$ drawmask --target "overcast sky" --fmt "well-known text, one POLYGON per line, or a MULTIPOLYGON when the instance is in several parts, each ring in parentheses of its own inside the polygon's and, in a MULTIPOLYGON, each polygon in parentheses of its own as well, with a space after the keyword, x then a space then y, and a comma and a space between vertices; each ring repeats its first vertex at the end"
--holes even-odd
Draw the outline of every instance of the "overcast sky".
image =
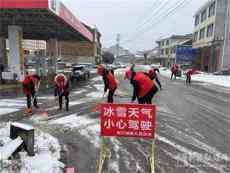
POLYGON ((102 39, 103 47, 108 47, 116 43, 116 36, 119 32, 121 35, 121 46, 125 47, 134 52, 138 50, 145 50, 152 49, 155 45, 155 41, 160 38, 174 34, 184 34, 191 33, 193 29, 193 18, 194 14, 206 0, 62 0, 67 7, 78 17, 84 22, 92 26, 96 26, 102 34, 102 39), (180 6, 174 11, 167 17, 164 16, 176 7, 176 3, 180 6), (184 1, 186 3, 179 5, 184 1))

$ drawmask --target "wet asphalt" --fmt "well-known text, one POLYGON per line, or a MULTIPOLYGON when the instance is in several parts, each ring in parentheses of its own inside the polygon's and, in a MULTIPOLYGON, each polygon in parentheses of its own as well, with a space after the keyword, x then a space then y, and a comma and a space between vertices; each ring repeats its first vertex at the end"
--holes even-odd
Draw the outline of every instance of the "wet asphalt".
MULTIPOLYGON (((157 173, 194 173, 198 172, 217 173, 226 173, 230 172, 230 89, 199 82, 195 82, 190 86, 186 86, 183 80, 170 80, 164 77, 160 78, 164 89, 155 96, 154 102, 157 106, 157 133, 155 141, 155 164, 157 173)), ((93 107, 98 104, 106 101, 106 99, 101 97, 97 98, 88 96, 89 93, 99 93, 103 94, 102 82, 101 79, 78 83, 72 92, 70 102, 80 101, 80 103, 70 106, 70 112, 58 110, 57 105, 53 99, 48 99, 44 98, 40 100, 41 104, 41 110, 47 111, 50 119, 34 121, 36 118, 25 117, 20 111, 13 114, 1 116, 1 121, 20 121, 30 123, 46 132, 58 138, 62 146, 62 161, 69 167, 74 167, 78 173, 90 173, 96 172, 96 166, 98 161, 100 149, 99 118, 99 113, 91 111, 93 107), (70 115, 75 115, 80 121, 76 123, 76 127, 69 127, 68 124, 54 124, 50 122, 70 115), (80 122, 86 119, 91 122, 85 124, 80 122)), ((145 173, 149 172, 149 157, 151 154, 151 140, 131 138, 116 138, 105 138, 108 155, 104 167, 103 172, 116 173, 145 173)), ((119 80, 119 90, 115 98, 115 102, 130 102, 132 89, 128 82, 123 80, 122 73, 115 74, 119 80)))

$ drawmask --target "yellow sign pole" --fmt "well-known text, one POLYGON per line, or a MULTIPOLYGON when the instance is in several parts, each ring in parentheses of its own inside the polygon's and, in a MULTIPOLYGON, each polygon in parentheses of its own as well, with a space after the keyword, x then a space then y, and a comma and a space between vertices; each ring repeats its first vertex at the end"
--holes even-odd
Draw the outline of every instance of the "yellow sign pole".
POLYGON ((153 139, 152 142, 151 152, 150 161, 150 166, 151 172, 149 173, 155 173, 155 156, 154 158, 155 150, 155 139, 153 139))
POLYGON ((106 148, 105 139, 106 138, 102 137, 99 139, 101 140, 100 143, 100 153, 99 160, 97 166, 97 173, 102 173, 104 163, 106 158, 107 152, 106 148))

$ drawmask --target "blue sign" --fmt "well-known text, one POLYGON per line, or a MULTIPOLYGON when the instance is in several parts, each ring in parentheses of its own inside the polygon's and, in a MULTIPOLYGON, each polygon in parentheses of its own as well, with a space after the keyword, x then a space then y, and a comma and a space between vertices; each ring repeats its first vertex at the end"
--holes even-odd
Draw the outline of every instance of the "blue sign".
POLYGON ((177 46, 176 51, 176 62, 179 63, 187 62, 191 62, 196 58, 198 53, 198 49, 193 48, 190 46, 177 46))

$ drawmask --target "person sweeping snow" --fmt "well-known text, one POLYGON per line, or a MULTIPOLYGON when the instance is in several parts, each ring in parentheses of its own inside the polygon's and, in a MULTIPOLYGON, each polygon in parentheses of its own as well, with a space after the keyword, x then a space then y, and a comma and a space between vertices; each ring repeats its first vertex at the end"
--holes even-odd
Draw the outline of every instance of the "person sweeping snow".
POLYGON ((38 109, 39 108, 37 100, 36 93, 38 92, 40 84, 40 78, 39 76, 35 74, 36 75, 29 75, 27 74, 23 82, 22 81, 23 86, 23 90, 27 100, 27 108, 25 109, 25 113, 32 113, 32 103, 30 102, 34 101, 33 102, 34 107, 38 109))
POLYGON ((157 93, 158 89, 154 82, 154 81, 151 80, 148 75, 141 71, 139 72, 135 72, 134 67, 133 65, 130 70, 128 70, 125 74, 125 79, 129 79, 131 84, 132 85, 134 89, 133 91, 132 102, 134 102, 137 98, 139 104, 152 104, 152 100, 155 94, 157 93))
POLYGON ((116 79, 115 78, 114 73, 112 69, 107 69, 101 65, 98 68, 98 74, 102 76, 104 83, 104 96, 105 94, 109 89, 108 97, 107 98, 107 102, 109 103, 113 103, 114 99, 113 98, 118 85, 118 83, 116 79))
POLYGON ((62 110, 63 102, 63 97, 65 97, 66 112, 67 111, 69 111, 69 83, 67 78, 64 74, 60 73, 55 76, 54 83, 54 90, 55 88, 54 93, 55 97, 58 97, 59 105, 59 109, 62 110))

